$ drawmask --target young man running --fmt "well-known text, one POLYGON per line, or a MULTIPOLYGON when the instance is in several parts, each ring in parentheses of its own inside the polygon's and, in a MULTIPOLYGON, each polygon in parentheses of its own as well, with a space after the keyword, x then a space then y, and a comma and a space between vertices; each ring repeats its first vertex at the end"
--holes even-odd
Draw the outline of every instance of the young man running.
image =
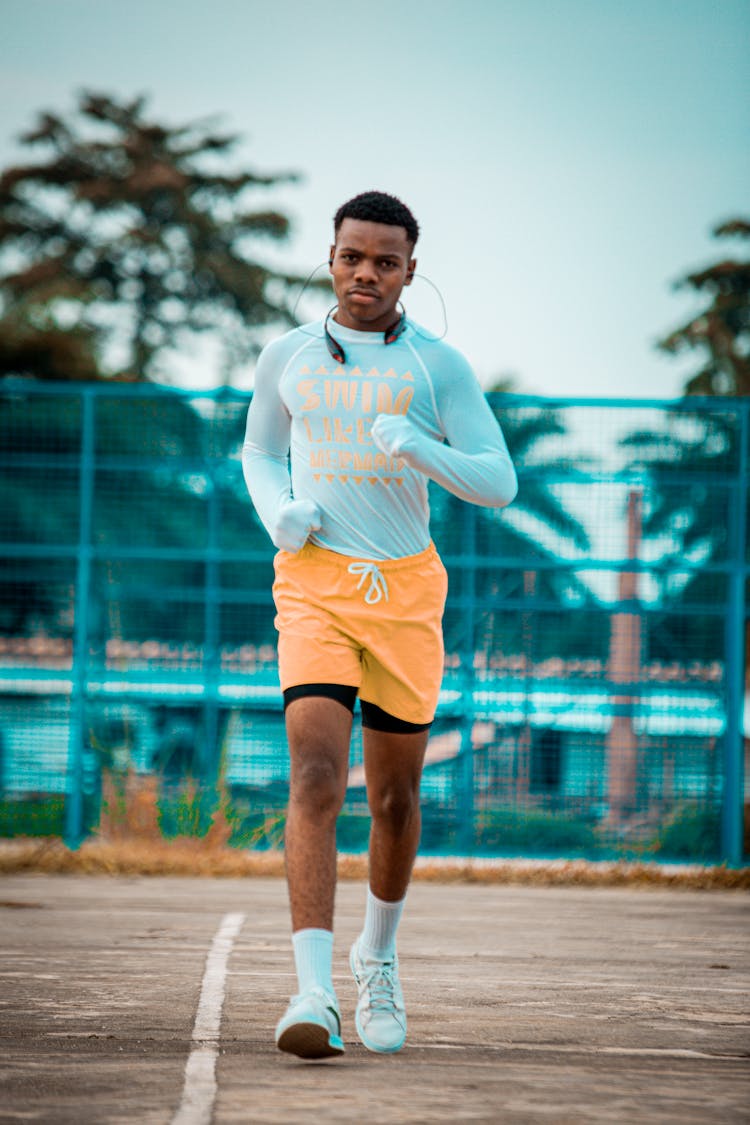
POLYGON ((429 728, 435 714, 443 668, 442 617, 447 587, 446 572, 430 540, 427 480, 432 479, 465 501, 502 507, 516 496, 516 478, 503 435, 468 364, 458 352, 421 332, 400 309, 399 296, 415 275, 418 226, 410 210, 392 195, 369 191, 345 203, 336 213, 329 265, 338 304, 325 320, 295 329, 264 349, 258 364, 243 453, 244 477, 256 509, 276 548, 274 593, 281 682, 291 762, 285 853, 298 989, 276 1030, 278 1048, 307 1059, 342 1054, 341 1018, 332 980, 333 919, 336 872, 336 821, 346 794, 353 709, 360 698, 368 802, 372 819, 369 852, 369 884, 363 931, 351 949, 350 962, 359 992, 355 1023, 360 1040, 373 1052, 397 1052, 406 1040, 406 1017, 398 973, 396 935, 420 835, 419 787, 429 728))

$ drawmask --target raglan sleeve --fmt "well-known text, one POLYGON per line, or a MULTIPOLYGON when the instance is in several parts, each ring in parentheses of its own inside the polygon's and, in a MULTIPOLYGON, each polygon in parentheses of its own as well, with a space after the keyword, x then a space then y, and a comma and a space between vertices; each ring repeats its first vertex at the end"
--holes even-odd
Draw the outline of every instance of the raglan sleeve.
POLYGON ((517 476, 501 429, 471 368, 461 354, 451 350, 449 368, 434 384, 436 406, 445 442, 436 440, 415 425, 406 415, 379 414, 372 425, 373 440, 384 453, 403 458, 409 466, 421 472, 461 499, 486 507, 503 507, 511 503, 517 493, 517 476))
POLYGON ((261 353, 256 370, 254 392, 248 411, 245 436, 242 452, 242 465, 245 482, 256 512, 275 546, 294 553, 304 545, 311 531, 320 527, 320 512, 311 500, 295 500, 292 496, 289 458, 291 419, 280 393, 280 380, 283 369, 283 355, 278 344, 271 344, 261 353))

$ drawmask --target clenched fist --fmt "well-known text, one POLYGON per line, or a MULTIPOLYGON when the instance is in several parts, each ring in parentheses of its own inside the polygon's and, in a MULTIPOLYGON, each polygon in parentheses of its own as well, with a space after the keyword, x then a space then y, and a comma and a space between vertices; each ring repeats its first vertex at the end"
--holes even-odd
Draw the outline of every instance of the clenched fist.
POLYGON ((307 540, 311 531, 319 529, 321 525, 319 508, 311 500, 290 500, 281 507, 278 514, 272 538, 274 545, 278 548, 294 553, 300 550, 307 540))
POLYGON ((409 443, 413 441, 416 436, 416 429, 404 415, 379 414, 373 423, 371 429, 373 439, 377 447, 384 453, 391 456, 401 456, 409 452, 409 443))

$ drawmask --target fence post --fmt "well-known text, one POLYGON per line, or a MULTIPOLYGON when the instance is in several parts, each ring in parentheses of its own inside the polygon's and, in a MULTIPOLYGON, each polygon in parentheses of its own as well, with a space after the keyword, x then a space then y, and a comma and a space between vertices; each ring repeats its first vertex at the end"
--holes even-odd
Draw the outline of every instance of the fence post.
POLYGON ((741 401, 737 404, 738 414, 739 465, 736 486, 730 490, 730 525, 732 530, 726 634, 726 725, 724 743, 724 758, 721 829, 722 858, 731 865, 741 865, 743 853, 744 781, 743 727, 746 597, 745 592, 748 485, 748 443, 750 439, 750 404, 741 401))
POLYGON ((464 644, 461 656, 461 739, 459 756, 458 843, 463 854, 471 854, 474 844, 474 789, 475 783, 472 733, 474 720, 475 701, 474 697, 475 679, 474 659, 475 655, 477 526, 476 507, 465 502, 463 509, 464 554, 469 556, 468 565, 464 568, 463 589, 463 601, 466 607, 464 627, 464 644))
POLYGON ((79 527, 76 576, 72 690, 66 787, 64 839, 68 847, 75 848, 81 844, 84 834, 83 811, 83 754, 86 732, 86 705, 88 673, 89 623, 92 547, 92 517, 94 482, 94 399, 92 387, 81 388, 82 404, 82 429, 79 474, 79 527))
POLYGON ((220 543, 220 503, 218 474, 212 459, 209 459, 208 472, 209 477, 207 546, 205 568, 204 639, 204 742, 201 765, 203 774, 202 781, 205 786, 215 784, 219 769, 219 719, 218 702, 219 682, 221 673, 219 606, 220 588, 219 561, 220 543))

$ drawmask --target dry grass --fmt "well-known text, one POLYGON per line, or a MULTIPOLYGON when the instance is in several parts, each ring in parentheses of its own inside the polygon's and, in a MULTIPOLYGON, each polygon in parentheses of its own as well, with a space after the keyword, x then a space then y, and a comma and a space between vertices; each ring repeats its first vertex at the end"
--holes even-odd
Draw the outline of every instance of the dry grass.
POLYGON ((620 861, 495 859, 459 859, 434 860, 426 858, 417 862, 414 878, 434 882, 495 883, 523 885, 613 887, 676 888, 694 890, 750 890, 750 868, 730 869, 725 866, 673 865, 620 861))
MULTIPOLYGON (((239 877, 282 877, 284 870, 282 851, 253 852, 230 848, 218 840, 181 838, 170 841, 132 838, 112 840, 94 839, 71 851, 59 840, 12 840, 0 842, 0 874, 27 872, 107 875, 239 877)), ((750 868, 730 869, 723 866, 669 866, 646 863, 567 861, 536 861, 517 859, 436 859, 419 857, 413 874, 416 881, 455 883, 612 887, 675 888, 693 890, 750 890, 750 868)), ((365 880, 367 873, 366 856, 340 856, 339 877, 343 880, 365 880)))
MULTIPOLYGON (((143 777, 130 773, 118 776, 105 775, 99 836, 71 851, 59 838, 0 840, 0 874, 25 872, 139 876, 279 877, 284 875, 283 850, 244 850, 227 846, 232 830, 227 818, 227 794, 222 795, 209 830, 204 837, 184 836, 166 840, 159 828, 156 778, 143 777)), ((637 862, 594 862, 576 860, 476 859, 418 857, 413 879, 430 882, 564 886, 671 888, 699 890, 750 890, 750 867, 732 870, 724 866, 671 865, 637 862)), ((364 880, 367 876, 367 860, 365 855, 341 855, 337 866, 340 880, 364 880)), ((187 804, 196 796, 192 790, 186 793, 187 804)))
POLYGON ((134 839, 91 839, 75 850, 68 849, 59 839, 4 841, 0 843, 0 873, 37 872, 56 874, 155 875, 229 877, 248 876, 278 876, 283 874, 283 857, 281 853, 263 852, 247 852, 223 846, 212 845, 207 839, 179 838, 170 841, 134 839))

